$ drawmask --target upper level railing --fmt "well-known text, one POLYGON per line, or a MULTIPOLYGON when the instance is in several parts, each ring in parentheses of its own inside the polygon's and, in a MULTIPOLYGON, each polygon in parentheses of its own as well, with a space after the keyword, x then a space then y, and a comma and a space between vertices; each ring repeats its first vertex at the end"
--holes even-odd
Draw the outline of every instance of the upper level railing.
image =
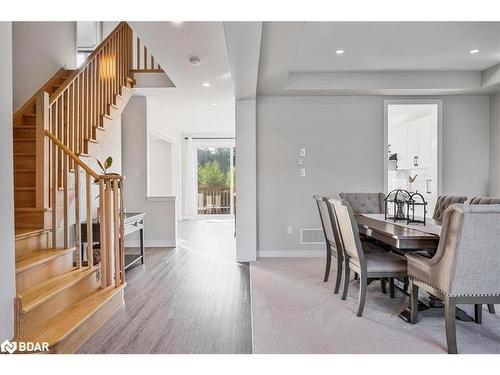
POLYGON ((232 205, 231 198, 231 191, 230 187, 225 186, 217 187, 204 187, 200 186, 198 189, 198 215, 223 214, 230 214, 232 205))

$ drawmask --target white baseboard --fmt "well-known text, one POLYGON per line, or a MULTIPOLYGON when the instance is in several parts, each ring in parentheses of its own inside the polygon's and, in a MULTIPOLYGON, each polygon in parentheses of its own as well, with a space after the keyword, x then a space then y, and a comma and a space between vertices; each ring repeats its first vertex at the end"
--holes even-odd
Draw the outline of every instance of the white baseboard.
POLYGON ((325 250, 259 250, 257 253, 258 257, 263 257, 261 258, 268 257, 325 257, 325 250))
MULTIPOLYGON (((147 240, 143 243, 145 247, 176 247, 177 245, 175 240, 147 240)), ((128 247, 140 247, 140 243, 139 240, 126 240, 125 244, 127 248, 128 247)))

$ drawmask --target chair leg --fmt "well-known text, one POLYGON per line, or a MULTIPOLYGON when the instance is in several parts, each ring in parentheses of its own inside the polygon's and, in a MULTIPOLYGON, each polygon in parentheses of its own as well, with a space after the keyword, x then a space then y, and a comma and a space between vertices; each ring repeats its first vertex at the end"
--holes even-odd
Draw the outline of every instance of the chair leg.
POLYGON ((331 254, 329 249, 327 249, 326 258, 326 265, 324 278, 324 282, 327 282, 329 278, 331 262, 331 254))
POLYGON ((381 282, 381 286, 382 292, 383 294, 387 294, 386 284, 386 280, 385 278, 381 278, 380 280, 381 282))
POLYGON ((482 304, 475 304, 474 307, 474 319, 477 324, 481 324, 482 322, 482 304))
POLYGON ((367 284, 367 279, 366 274, 360 274, 360 285, 359 298, 357 314, 358 317, 361 317, 363 312, 364 307, 366 298, 367 284))
POLYGON ((447 298, 444 302, 444 309, 445 323, 447 346, 448 350, 448 354, 457 354, 456 326, 455 324, 456 306, 455 302, 453 298, 447 298))
POLYGON ((341 300, 346 300, 346 298, 349 286, 350 276, 350 270, 348 260, 344 260, 344 273, 343 290, 341 298, 341 300))
POLYGON ((390 277, 389 280, 389 286, 390 294, 390 298, 395 298, 395 290, 394 277, 390 277))
POLYGON ((404 291, 407 292, 408 292, 409 282, 409 281, 408 277, 404 277, 404 291))
POLYGON ((417 321, 418 317, 418 293, 419 287, 413 283, 413 282, 410 278, 410 323, 414 325, 417 321))
POLYGON ((493 304, 488 304, 487 307, 488 305, 488 309, 489 313, 494 314, 495 314, 495 305, 493 304))
POLYGON ((334 293, 337 294, 338 294, 340 288, 342 275, 342 263, 343 263, 341 258, 338 254, 337 257, 337 265, 336 280, 334 289, 334 293))
POLYGON ((358 277, 358 273, 354 272, 354 280, 358 280, 359 276, 358 277))

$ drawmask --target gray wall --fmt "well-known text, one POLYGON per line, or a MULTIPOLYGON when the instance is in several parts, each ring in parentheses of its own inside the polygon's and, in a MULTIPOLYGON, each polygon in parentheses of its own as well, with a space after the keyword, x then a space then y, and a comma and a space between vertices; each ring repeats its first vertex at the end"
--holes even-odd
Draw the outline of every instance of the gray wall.
POLYGON ((489 192, 490 196, 500 196, 500 92, 490 96, 490 185, 489 192))
MULTIPOLYGON (((321 228, 317 212, 312 200, 312 194, 336 195, 342 191, 383 191, 383 103, 384 97, 336 97, 259 97, 257 104, 257 168, 258 220, 258 247, 260 255, 272 256, 288 250, 288 255, 322 254, 323 245, 300 245, 300 228, 321 228), (306 147, 306 177, 299 177, 299 147, 306 147), (293 234, 287 234, 287 225, 293 225, 293 234)), ((489 172, 489 104, 487 96, 452 96, 443 98, 443 193, 486 194, 488 190, 489 172)))
MULTIPOLYGON (((148 118, 146 97, 138 96, 132 96, 122 115, 122 173, 126 178, 124 184, 124 205, 127 212, 146 212, 145 223, 145 236, 146 246, 174 246, 176 239, 175 201, 151 201, 147 199, 147 124, 148 118)), ((127 236, 127 246, 137 246, 137 236, 127 236)))
POLYGON ((76 22, 13 22, 12 30, 13 50, 13 105, 14 111, 24 104, 54 73, 62 67, 69 69, 75 68, 76 62, 76 22))
POLYGON ((0 342, 13 337, 13 299, 15 295, 15 258, 14 235, 13 182, 12 114, 12 47, 11 22, 0 22, 0 67, 0 176, 0 224, 0 342))

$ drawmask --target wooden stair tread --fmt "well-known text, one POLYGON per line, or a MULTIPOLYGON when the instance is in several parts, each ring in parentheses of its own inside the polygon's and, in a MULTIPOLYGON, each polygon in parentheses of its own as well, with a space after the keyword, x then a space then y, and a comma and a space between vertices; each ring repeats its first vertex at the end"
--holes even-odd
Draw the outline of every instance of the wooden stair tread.
POLYGON ((125 283, 118 287, 111 286, 106 288, 100 289, 62 311, 44 323, 29 334, 22 340, 34 342, 40 342, 44 341, 49 343, 49 347, 63 340, 88 319, 116 294, 124 288, 125 283))
POLYGON ((45 208, 33 207, 18 207, 14 209, 17 212, 50 212, 53 210, 49 207, 45 208))
POLYGON ((13 138, 14 142, 35 142, 36 140, 36 138, 13 138))
POLYGON ((17 124, 19 125, 14 125, 13 128, 16 129, 36 129, 36 125, 31 125, 17 124))
POLYGON ((27 152, 29 153, 23 152, 25 153, 14 153, 14 156, 34 156, 37 154, 34 152, 27 152))
POLYGON ((91 269, 87 268, 76 269, 76 268, 63 274, 49 279, 31 288, 27 289, 20 293, 22 298, 22 313, 27 313, 57 294, 58 293, 74 285, 89 275, 95 272, 96 268, 91 269))
POLYGON ((50 231, 50 229, 43 229, 45 228, 39 229, 20 229, 16 228, 15 231, 15 241, 19 240, 33 236, 39 235, 50 231))
POLYGON ((35 173, 36 171, 36 169, 32 168, 25 169, 17 168, 19 169, 14 169, 14 173, 35 173))
POLYGON ((35 252, 24 255, 16 259, 16 273, 20 273, 56 258, 64 255, 70 252, 75 251, 75 247, 71 248, 64 249, 60 248, 51 248, 53 249, 35 251, 35 252))
POLYGON ((14 191, 35 191, 35 187, 16 187, 15 186, 14 191))

